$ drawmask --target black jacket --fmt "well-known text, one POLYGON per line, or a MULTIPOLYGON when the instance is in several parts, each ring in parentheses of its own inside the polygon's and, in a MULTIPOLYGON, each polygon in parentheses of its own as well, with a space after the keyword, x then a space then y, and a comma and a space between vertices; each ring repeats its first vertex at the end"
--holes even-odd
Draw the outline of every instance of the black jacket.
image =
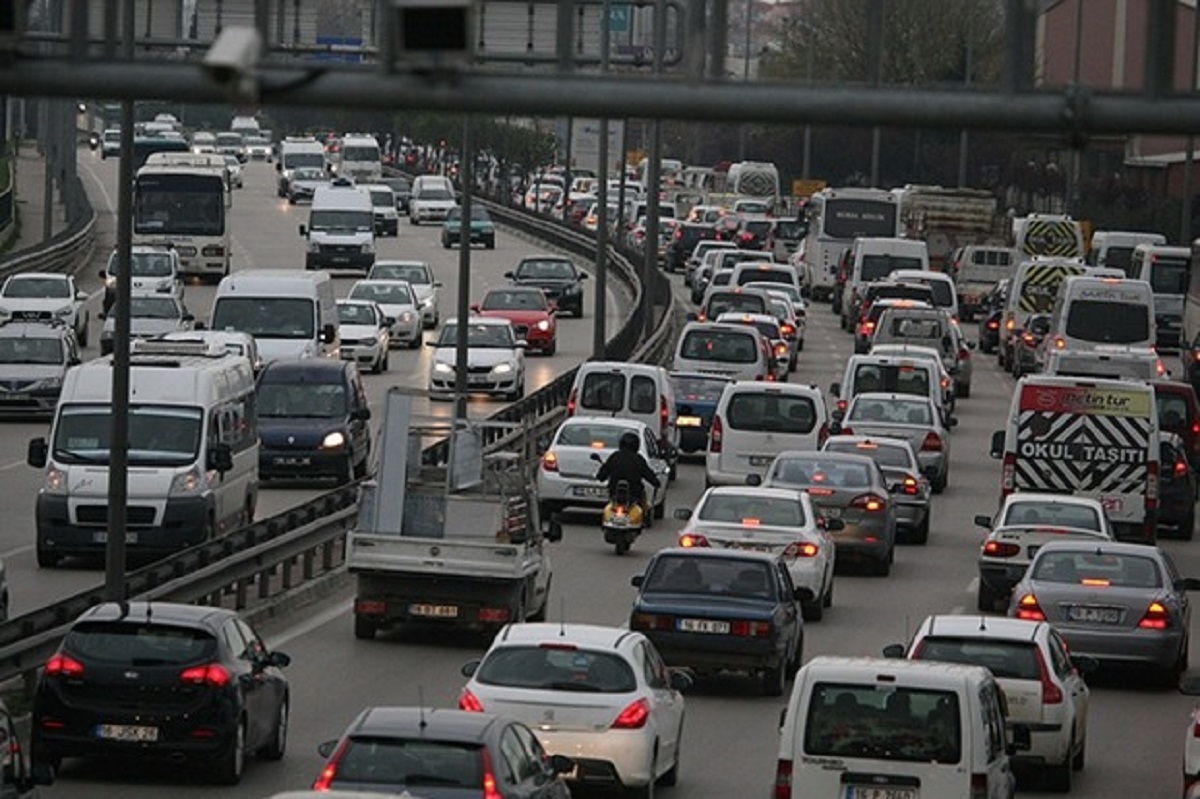
POLYGON ((597 479, 608 482, 610 494, 614 492, 619 482, 623 480, 629 484, 631 499, 640 501, 644 496, 643 480, 656 487, 662 484, 647 462, 639 452, 618 449, 602 464, 597 474, 597 479))

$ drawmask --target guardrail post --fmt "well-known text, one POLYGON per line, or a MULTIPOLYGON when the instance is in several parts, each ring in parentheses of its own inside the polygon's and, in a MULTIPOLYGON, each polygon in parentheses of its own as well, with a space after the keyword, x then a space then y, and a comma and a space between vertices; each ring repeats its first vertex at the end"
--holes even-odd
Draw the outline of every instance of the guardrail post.
POLYGON ((335 541, 328 541, 322 545, 322 569, 327 572, 333 569, 334 549, 335 541))
POLYGON ((235 602, 235 609, 241 611, 248 605, 248 596, 249 580, 243 579, 238 581, 236 585, 235 602))
POLYGON ((284 591, 292 589, 292 575, 294 563, 294 559, 288 559, 280 564, 282 568, 282 588, 284 591))
POLYGON ((311 580, 314 575, 315 551, 310 549, 304 552, 302 559, 302 571, 304 580, 311 580))
POLYGON ((258 586, 258 595, 259 599, 266 599, 270 597, 270 579, 274 569, 267 568, 261 571, 257 574, 256 579, 258 586))

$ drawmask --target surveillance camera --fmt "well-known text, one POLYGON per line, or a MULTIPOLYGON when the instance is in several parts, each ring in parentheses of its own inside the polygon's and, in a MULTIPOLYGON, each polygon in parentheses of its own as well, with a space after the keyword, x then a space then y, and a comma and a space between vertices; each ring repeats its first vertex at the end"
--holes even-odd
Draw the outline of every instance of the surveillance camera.
POLYGON ((262 55, 263 41, 260 33, 255 27, 238 25, 224 28, 206 53, 202 61, 202 67, 206 74, 216 83, 242 91, 248 86, 252 87, 253 74, 257 68, 262 55))

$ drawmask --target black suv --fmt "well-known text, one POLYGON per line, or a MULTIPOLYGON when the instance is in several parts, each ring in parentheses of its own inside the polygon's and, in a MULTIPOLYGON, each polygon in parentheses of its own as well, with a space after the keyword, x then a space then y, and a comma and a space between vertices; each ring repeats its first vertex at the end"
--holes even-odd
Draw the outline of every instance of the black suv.
POLYGON ((72 625, 55 654, 46 663, 35 694, 32 718, 32 757, 35 766, 57 768, 65 757, 93 756, 166 759, 194 764, 214 783, 229 785, 239 783, 248 754, 272 761, 283 758, 287 736, 289 689, 280 669, 291 662, 286 654, 268 651, 260 637, 231 609, 182 604, 137 601, 100 604, 86 611, 72 625))
POLYGON ((268 362, 257 378, 257 421, 260 439, 259 474, 261 479, 333 477, 342 483, 367 475, 371 440, 369 423, 370 414, 360 375, 354 362, 314 358, 301 359, 282 359, 268 362))
POLYGON ((704 223, 681 223, 676 226, 666 251, 665 264, 666 271, 673 272, 684 268, 697 243, 707 240, 716 240, 717 232, 713 225, 704 223))
POLYGON ((584 294, 581 282, 588 278, 588 274, 578 269, 569 258, 552 255, 537 255, 523 258, 514 270, 506 272, 504 276, 511 280, 516 285, 537 287, 542 289, 550 300, 556 303, 560 313, 571 313, 578 317, 584 316, 584 294))

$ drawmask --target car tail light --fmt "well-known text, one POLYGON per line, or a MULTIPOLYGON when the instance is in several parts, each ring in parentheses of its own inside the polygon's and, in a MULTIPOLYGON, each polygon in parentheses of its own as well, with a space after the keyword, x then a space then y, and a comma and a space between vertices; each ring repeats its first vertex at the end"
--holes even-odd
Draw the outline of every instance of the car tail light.
POLYGON ((548 451, 543 455, 542 462, 542 466, 545 471, 550 472, 559 472, 557 454, 552 451, 548 451))
POLYGON ((920 488, 920 484, 918 479, 911 476, 905 476, 905 477, 902 483, 902 492, 907 495, 915 495, 919 494, 920 488))
POLYGON ((630 628, 634 630, 672 630, 674 622, 674 617, 662 614, 636 613, 631 615, 630 628))
POLYGON ((998 320, 989 320, 986 324, 987 329, 992 330, 999 330, 1000 325, 998 320))
POLYGON ((704 535, 693 533, 686 533, 679 538, 679 546, 687 548, 705 548, 710 547, 710 543, 704 535))
POLYGON ((777 760, 777 766, 774 785, 773 799, 791 799, 792 778, 793 774, 793 764, 791 760, 783 759, 777 760))
POLYGON ((490 753, 486 747, 482 748, 483 772, 482 784, 483 790, 483 799, 504 799, 503 795, 498 789, 497 783, 490 753))
POLYGON ((670 407, 669 407, 666 396, 660 396, 660 429, 662 432, 662 436, 665 438, 670 416, 670 407))
POLYGON ((753 242, 755 237, 752 233, 747 232, 743 232, 740 236, 740 240, 744 243, 749 243, 753 242))
POLYGON ((349 742, 347 740, 341 744, 321 771, 318 777, 313 783, 312 788, 315 791, 330 791, 337 775, 338 767, 349 742))
POLYGON ((1196 436, 1200 436, 1200 421, 1194 421, 1191 426, 1191 430, 1192 434, 1196 436))
POLYGON ((972 773, 970 784, 970 792, 969 799, 988 799, 989 795, 988 786, 988 775, 985 773, 972 773))
POLYGON ((810 542, 793 542, 787 546, 782 554, 784 558, 792 559, 799 558, 810 558, 815 557, 820 553, 820 548, 817 544, 810 542))
POLYGON ((1168 372, 1164 362, 1161 358, 1156 358, 1156 373, 1158 377, 1163 377, 1167 376, 1168 372))
POLYGON ((500 607, 482 607, 478 612, 478 621, 482 623, 503 623, 509 621, 510 617, 510 612, 508 608, 500 607))
POLYGON ((797 328, 793 325, 789 323, 786 323, 781 326, 781 330, 782 334, 786 337, 790 337, 795 336, 797 332, 797 328))
POLYGON ((864 336, 872 336, 875 326, 875 322, 869 320, 864 322, 863 322, 860 328, 861 332, 864 336))
POLYGON ((1177 478, 1186 477, 1188 470, 1188 463, 1184 460, 1178 460, 1174 466, 1174 473, 1177 478))
POLYGON ((1029 332, 1024 332, 1021 337, 1023 341, 1027 344, 1032 346, 1036 344, 1036 340, 1034 334, 1029 332))
POLYGON ((231 681, 232 675, 223 665, 216 663, 191 667, 181 672, 180 678, 183 682, 195 684, 204 684, 215 687, 223 687, 231 681))
POLYGON ((1013 331, 1015 328, 1015 319, 1010 317, 1005 321, 1005 326, 1008 331, 1013 331))
POLYGON ((1169 611, 1162 603, 1155 601, 1150 604, 1142 618, 1138 623, 1138 627, 1143 629, 1164 630, 1172 626, 1169 611))
POLYGON ((828 424, 823 421, 818 431, 818 449, 822 447, 828 438, 829 432, 828 424))
POLYGON ((769 637, 772 632, 772 626, 770 622, 766 621, 742 620, 736 620, 731 623, 730 631, 734 636, 743 637, 769 637))
POLYGON ((887 499, 872 493, 867 493, 855 497, 850 503, 850 507, 859 508, 871 512, 879 512, 885 510, 887 506, 887 499))
POLYGON ((1019 545, 1010 542, 988 541, 984 544, 982 552, 985 556, 1002 558, 1013 557, 1019 555, 1021 551, 1019 545))
POLYGON ((1015 471, 1016 457, 1014 453, 1005 453, 1003 457, 1001 487, 1002 497, 1011 493, 1015 487, 1015 471))
POLYGON ((45 674, 48 676, 59 676, 71 678, 78 678, 83 676, 85 670, 83 664, 68 655, 58 653, 50 658, 45 667, 45 674))
POLYGON ((464 688, 461 693, 458 702, 458 706, 459 710, 470 712, 484 712, 484 707, 482 703, 476 695, 468 689, 464 688))
POLYGON ((566 415, 569 417, 574 415, 577 408, 578 394, 578 390, 576 389, 571 391, 567 404, 566 415))
POLYGON ((1066 342, 1064 338, 1060 336, 1056 336, 1054 340, 1054 347, 1061 350, 1066 348, 1066 342))
POLYGON ((925 437, 921 446, 921 451, 926 452, 926 451, 941 452, 943 449, 943 442, 940 436, 935 432, 930 431, 925 437))
POLYGON ((1157 510, 1159 503, 1159 464, 1153 461, 1147 464, 1146 481, 1145 508, 1148 512, 1153 510, 1157 510))
POLYGON ((1062 704, 1064 697, 1062 691, 1051 679, 1050 671, 1040 648, 1035 647, 1036 656, 1042 693, 1042 704, 1062 704))
POLYGON ((723 423, 721 417, 714 415, 710 431, 709 450, 710 453, 722 453, 723 428, 723 423))
POLYGON ((1027 593, 1021 597, 1017 605, 1017 617, 1024 620, 1045 621, 1046 617, 1039 604, 1035 595, 1031 593, 1027 593))
POLYGON ((613 729, 640 729, 645 726, 650 714, 650 706, 648 700, 644 698, 639 698, 626 707, 617 717, 611 725, 613 729))
POLYGON ((788 348, 787 343, 782 343, 777 344, 775 348, 775 353, 777 357, 781 357, 788 354, 788 348))

